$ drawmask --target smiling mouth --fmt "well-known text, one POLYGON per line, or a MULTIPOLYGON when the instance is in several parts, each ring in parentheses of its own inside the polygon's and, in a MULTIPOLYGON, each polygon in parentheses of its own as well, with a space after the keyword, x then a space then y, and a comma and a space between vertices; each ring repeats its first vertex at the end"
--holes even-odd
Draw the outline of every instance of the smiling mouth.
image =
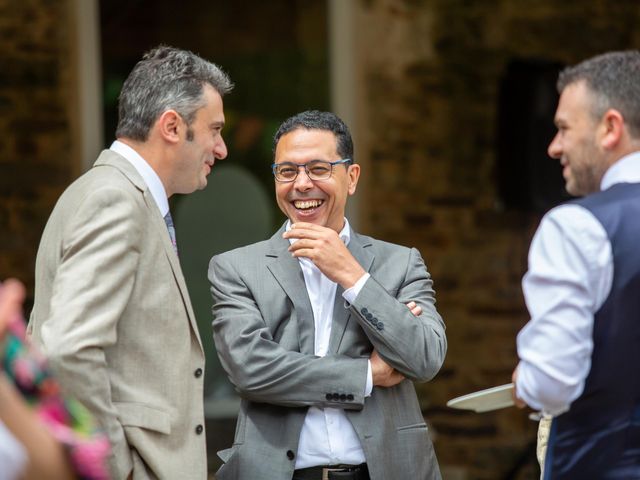
POLYGON ((293 206, 298 210, 309 210, 320 207, 324 202, 323 200, 297 200, 292 202, 293 206))

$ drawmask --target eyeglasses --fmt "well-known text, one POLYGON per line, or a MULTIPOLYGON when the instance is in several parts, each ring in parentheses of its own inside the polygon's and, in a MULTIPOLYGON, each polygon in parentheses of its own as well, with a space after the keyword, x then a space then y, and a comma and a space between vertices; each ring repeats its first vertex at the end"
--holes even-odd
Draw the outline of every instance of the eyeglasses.
POLYGON ((297 178, 300 167, 304 167, 307 176, 312 180, 324 180, 331 177, 334 165, 344 164, 349 165, 353 163, 353 159, 346 158, 334 162, 330 162, 322 160, 313 160, 305 164, 298 164, 291 162, 273 163, 271 167, 276 180, 280 182, 292 182, 297 178))

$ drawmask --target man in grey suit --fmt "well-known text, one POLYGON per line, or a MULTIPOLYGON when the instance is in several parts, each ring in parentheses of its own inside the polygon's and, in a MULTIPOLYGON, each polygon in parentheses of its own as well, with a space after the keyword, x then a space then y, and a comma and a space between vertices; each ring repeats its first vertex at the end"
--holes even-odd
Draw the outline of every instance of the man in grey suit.
POLYGON ((29 323, 34 340, 44 349, 63 387, 84 403, 102 424, 113 446, 110 465, 114 479, 206 479, 207 471, 203 405, 204 356, 196 322, 177 255, 174 230, 167 198, 176 193, 189 193, 205 187, 214 161, 225 158, 228 152, 221 136, 224 120, 222 96, 233 88, 228 77, 220 68, 187 51, 161 46, 147 53, 129 75, 120 93, 117 141, 101 153, 93 167, 64 191, 49 219, 41 240, 36 263, 35 305, 29 323))
POLYGON ((447 347, 443 322, 436 310, 432 280, 418 251, 363 236, 352 230, 344 216, 347 199, 356 189, 361 167, 353 161, 353 145, 347 126, 331 112, 306 111, 285 121, 275 135, 273 167, 277 204, 289 219, 271 239, 213 257, 208 271, 213 298, 213 334, 220 360, 242 399, 233 447, 218 453, 225 463, 216 474, 218 480, 240 479, 301 480, 342 479, 364 480, 417 479, 440 479, 438 465, 412 381, 424 382, 433 378, 443 363, 447 347))

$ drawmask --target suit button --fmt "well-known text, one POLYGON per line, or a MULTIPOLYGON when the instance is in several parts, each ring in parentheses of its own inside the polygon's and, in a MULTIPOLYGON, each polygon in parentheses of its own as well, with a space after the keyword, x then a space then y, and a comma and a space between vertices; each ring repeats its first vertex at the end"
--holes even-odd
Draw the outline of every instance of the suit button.
POLYGON ((354 396, 352 394, 348 394, 347 396, 347 400, 349 401, 353 401, 354 400, 354 396))
POLYGON ((326 400, 331 401, 332 399, 332 395, 331 393, 327 393, 326 396, 326 400))
POLYGON ((375 317, 370 313, 366 313, 365 316, 366 319, 370 321, 373 321, 371 320, 375 317))
POLYGON ((378 324, 376 326, 378 330, 382 331, 384 328, 384 324, 382 322, 378 322, 378 324))
POLYGON ((204 430, 202 425, 197 425, 195 429, 195 433, 198 435, 202 434, 203 430, 204 430))
POLYGON ((346 401, 347 397, 347 395, 346 394, 342 394, 340 395, 340 399, 342 402, 346 401))
POLYGON ((292 450, 288 450, 286 453, 287 457, 289 460, 293 460, 295 457, 295 455, 293 451, 292 450))
POLYGON ((198 378, 202 376, 203 372, 204 371, 200 368, 197 368, 194 372, 195 379, 196 378, 198 378))
POLYGON ((332 399, 336 401, 338 401, 340 399, 340 395, 338 393, 334 393, 332 396, 332 399))
POLYGON ((362 308, 361 311, 362 314, 366 316, 368 312, 367 308, 362 308))

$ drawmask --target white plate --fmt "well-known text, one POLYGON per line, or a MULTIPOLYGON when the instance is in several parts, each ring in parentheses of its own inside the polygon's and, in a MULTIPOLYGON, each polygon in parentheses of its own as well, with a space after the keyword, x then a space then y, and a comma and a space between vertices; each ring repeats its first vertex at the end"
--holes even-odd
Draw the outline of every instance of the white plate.
POLYGON ((513 383, 503 385, 494 387, 475 392, 455 398, 447 402, 447 406, 452 408, 472 410, 476 412, 485 412, 509 407, 514 405, 512 397, 513 383))

